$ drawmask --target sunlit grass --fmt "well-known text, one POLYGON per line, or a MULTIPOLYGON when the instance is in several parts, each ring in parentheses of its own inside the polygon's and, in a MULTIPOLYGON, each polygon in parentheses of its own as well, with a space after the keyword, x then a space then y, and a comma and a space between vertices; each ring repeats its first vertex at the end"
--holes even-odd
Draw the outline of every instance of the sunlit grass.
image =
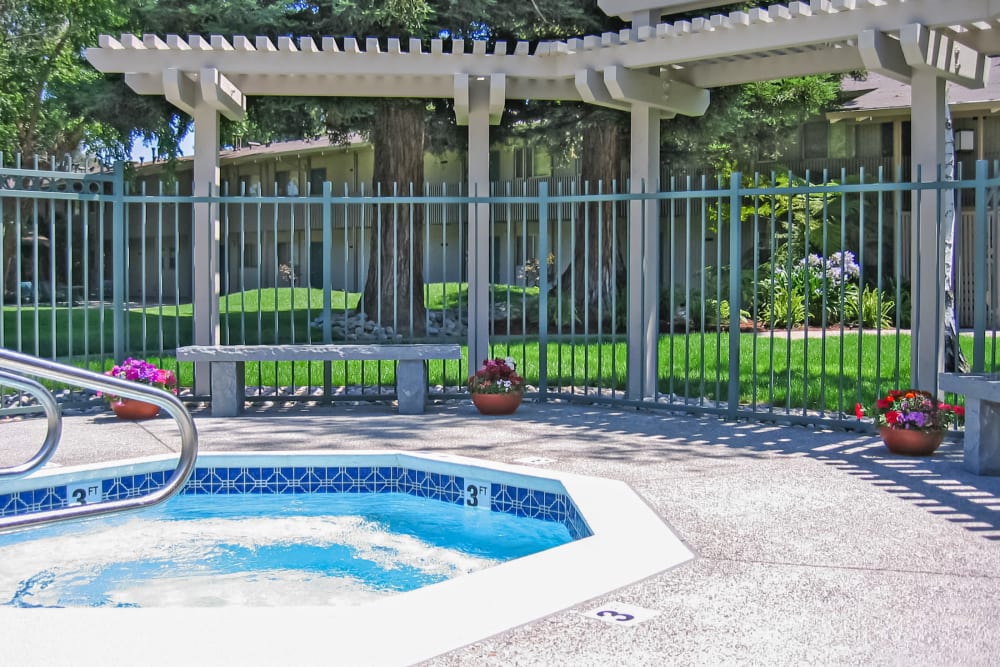
MULTIPOLYGON (((910 336, 906 333, 877 335, 867 332, 829 330, 825 336, 806 338, 779 333, 740 334, 737 397, 739 404, 795 411, 820 411, 850 414, 856 401, 869 406, 890 388, 909 386, 910 373, 910 336)), ((114 312, 110 306, 30 306, 19 310, 9 305, 0 310, 5 347, 105 370, 117 360, 111 358, 114 312)), ((288 287, 253 290, 224 296, 219 300, 222 343, 318 342, 320 330, 310 324, 323 313, 324 290, 288 287)), ((659 341, 658 391, 684 399, 728 402, 730 340, 727 332, 662 335, 659 341)), ((548 343, 544 363, 549 392, 595 387, 624 392, 627 386, 627 348, 622 334, 597 341, 583 338, 548 343)), ((177 371, 182 386, 192 385, 192 364, 177 365, 172 352, 176 346, 191 343, 192 306, 184 305, 131 308, 125 313, 130 353, 177 371)), ((247 365, 247 386, 393 386, 393 362, 273 362, 247 365)), ((540 386, 542 361, 537 337, 514 337, 492 344, 492 355, 513 357, 530 385, 540 386)), ((468 303, 467 283, 438 283, 426 285, 428 309, 455 308, 468 303)), ((429 363, 430 384, 459 389, 470 371, 462 361, 437 361, 429 363)), ((333 290, 330 297, 334 320, 358 310, 361 294, 333 290)), ((499 301, 538 297, 537 288, 493 287, 492 299, 499 301)), ((993 367, 993 339, 986 338, 986 369, 993 367)), ((962 348, 972 358, 972 336, 962 335, 962 348)))

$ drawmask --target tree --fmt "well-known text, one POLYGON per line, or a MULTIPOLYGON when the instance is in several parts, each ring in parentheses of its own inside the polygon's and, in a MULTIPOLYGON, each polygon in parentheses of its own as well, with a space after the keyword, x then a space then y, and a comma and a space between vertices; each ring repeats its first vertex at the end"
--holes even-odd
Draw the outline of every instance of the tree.
MULTIPOLYGON (((297 34, 322 35, 349 35, 429 39, 434 38, 515 39, 530 38, 556 22, 580 15, 578 4, 567 0, 535 0, 527 14, 520 5, 483 0, 457 3, 446 0, 410 0, 339 2, 314 2, 306 0, 296 4, 297 34)), ((375 149, 374 186, 384 194, 422 189, 424 181, 423 164, 427 134, 450 134, 450 141, 434 142, 435 147, 458 145, 451 104, 424 100, 378 100, 365 111, 355 105, 345 108, 341 100, 328 104, 326 114, 329 132, 337 135, 361 129, 369 134, 375 149)), ((377 215, 382 227, 369 245, 369 267, 362 302, 368 316, 397 327, 408 326, 419 335, 426 325, 423 286, 423 211, 421 207, 384 206, 377 215)))
MULTIPOLYGON (((99 122, 81 112, 72 104, 73 92, 92 84, 101 77, 84 61, 82 54, 85 47, 94 43, 101 32, 112 31, 124 24, 127 13, 125 4, 109 0, 13 0, 0 3, 0 147, 9 165, 16 154, 33 163, 37 155, 39 168, 52 167, 67 154, 76 154, 81 145, 101 135, 103 130, 99 122)), ((22 223, 31 219, 30 200, 22 200, 20 216, 9 213, 3 220, 3 276, 5 285, 12 285, 18 253, 15 224, 19 217, 22 223)))
POLYGON ((785 155, 801 124, 831 108, 838 101, 841 75, 818 75, 750 83, 712 90, 712 102, 704 116, 693 118, 679 116, 665 123, 663 135, 663 164, 673 173, 691 172, 709 167, 718 172, 738 170, 753 173, 759 160, 772 160, 785 155))
MULTIPOLYGON (((777 157, 786 148, 801 123, 831 107, 839 92, 839 75, 827 75, 751 83, 712 90, 712 101, 706 114, 699 117, 679 116, 661 123, 662 164, 673 172, 704 170, 726 173, 738 169, 753 170, 758 159, 777 157)), ((511 106, 516 132, 530 135, 556 155, 581 158, 581 187, 591 192, 609 191, 615 182, 622 189, 620 166, 628 135, 628 114, 578 103, 553 102, 511 106)), ((612 301, 625 285, 623 218, 616 222, 610 203, 601 207, 580 207, 576 217, 589 223, 575 225, 574 255, 553 287, 575 295, 574 312, 595 322, 599 309, 607 319, 613 312, 612 301)), ((619 30, 621 23, 605 15, 593 3, 584 3, 582 15, 554 29, 555 38, 619 30)), ((762 0, 719 9, 720 13, 734 9, 769 4, 762 0)), ((670 20, 681 20, 704 12, 673 16, 670 20)))
MULTIPOLYGON (((967 373, 972 369, 962 349, 959 341, 954 280, 954 269, 957 250, 955 242, 956 201, 957 193, 954 189, 945 193, 943 266, 944 304, 944 353, 945 371, 951 372, 967 373)), ((949 106, 946 101, 945 134, 945 165, 943 177, 945 181, 954 181, 956 160, 953 125, 949 106)))

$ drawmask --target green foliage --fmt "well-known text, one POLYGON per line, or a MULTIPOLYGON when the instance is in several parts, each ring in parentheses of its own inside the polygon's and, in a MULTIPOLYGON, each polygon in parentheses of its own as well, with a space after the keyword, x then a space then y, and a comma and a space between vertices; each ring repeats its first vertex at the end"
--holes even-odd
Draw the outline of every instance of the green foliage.
POLYGON ((0 3, 0 148, 8 158, 19 152, 30 160, 36 153, 43 158, 52 155, 60 158, 74 151, 96 129, 93 120, 80 113, 73 103, 74 95, 100 78, 86 62, 84 56, 85 47, 96 45, 100 32, 114 33, 125 24, 130 3, 113 0, 13 0, 0 3))
POLYGON ((836 253, 827 260, 815 254, 793 264, 789 262, 782 266, 764 266, 769 275, 761 281, 758 294, 762 304, 760 314, 762 323, 771 327, 797 327, 807 323, 814 326, 827 326, 836 325, 889 328, 893 326, 892 313, 895 305, 888 294, 869 286, 861 287, 858 282, 860 274, 852 252, 836 253))
POLYGON ((894 327, 893 318, 894 303, 886 293, 880 293, 876 289, 866 286, 860 296, 857 314, 863 327, 868 328, 890 328, 894 327))
POLYGON ((806 310, 804 294, 798 291, 790 291, 787 284, 775 285, 773 297, 768 296, 760 310, 760 320, 767 326, 773 328, 794 328, 802 326, 805 320, 805 314, 806 310))
MULTIPOLYGON (((747 198, 741 209, 741 220, 773 221, 776 227, 777 250, 772 260, 780 264, 790 256, 797 259, 815 251, 831 253, 846 249, 839 246, 841 235, 840 203, 843 193, 837 189, 838 182, 829 181, 819 186, 785 172, 777 172, 766 186, 772 192, 747 198)), ((746 188, 754 185, 748 174, 743 182, 746 188)))
POLYGON ((901 280, 898 284, 893 280, 888 280, 884 291, 886 295, 894 300, 896 305, 896 320, 893 324, 905 329, 909 329, 911 325, 911 304, 912 300, 911 289, 911 284, 909 280, 901 280))
POLYGON ((797 135, 797 126, 835 105, 839 92, 840 75, 821 75, 767 81, 714 89, 712 93, 712 103, 703 117, 693 118, 679 116, 664 126, 663 153, 665 161, 674 173, 697 171, 710 165, 716 172, 725 167, 752 173, 758 160, 774 160, 785 154, 797 135))

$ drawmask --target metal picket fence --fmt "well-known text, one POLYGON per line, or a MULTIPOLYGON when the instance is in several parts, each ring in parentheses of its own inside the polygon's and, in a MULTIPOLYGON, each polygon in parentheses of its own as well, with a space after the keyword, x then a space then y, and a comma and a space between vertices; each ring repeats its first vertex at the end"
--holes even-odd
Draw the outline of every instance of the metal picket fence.
MULTIPOLYGON (((673 179, 656 192, 631 192, 628 183, 581 186, 573 179, 532 179, 494 184, 488 196, 475 196, 452 184, 389 192, 326 187, 300 196, 264 196, 243 192, 193 198, 184 187, 139 176, 128 180, 123 170, 29 167, 0 165, 0 294, 0 343, 7 348, 102 370, 130 354, 177 370, 186 400, 206 400, 192 392, 192 368, 174 361, 173 349, 193 342, 194 206, 211 205, 218 211, 218 343, 467 342, 480 322, 470 320, 469 297, 479 281, 488 281, 486 320, 490 356, 513 357, 530 385, 530 398, 658 407, 741 417, 846 425, 855 424, 854 405, 909 381, 913 260, 944 270, 939 238, 915 240, 920 252, 911 256, 911 221, 923 198, 976 202, 973 208, 956 211, 955 293, 961 318, 961 346, 975 370, 995 370, 998 309, 996 234, 999 177, 984 163, 968 178, 912 183, 883 174, 778 173, 721 179, 673 179), (657 294, 652 332, 630 332, 631 284, 657 294), (654 390, 638 395, 629 388, 637 346, 642 346, 640 364, 655 368, 654 390), (471 237, 489 245, 489 269, 470 272, 471 237), (659 223, 645 226, 650 209, 635 203, 654 202, 659 223), (475 204, 488 204, 488 220, 478 219, 475 204), (635 249, 655 249, 637 263, 635 249)), ((391 401, 395 368, 388 362, 247 363, 248 401, 391 401)), ((430 363, 432 397, 462 397, 467 376, 480 359, 430 363)), ((67 403, 87 398, 66 394, 67 403)))

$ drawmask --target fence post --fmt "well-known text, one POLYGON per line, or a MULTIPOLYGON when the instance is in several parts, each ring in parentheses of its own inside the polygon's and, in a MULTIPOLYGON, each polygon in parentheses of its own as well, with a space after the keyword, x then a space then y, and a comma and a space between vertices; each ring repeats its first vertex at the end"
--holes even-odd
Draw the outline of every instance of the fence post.
POLYGON ((126 249, 124 193, 124 163, 119 161, 114 164, 112 187, 112 239, 113 275, 115 279, 112 282, 113 320, 113 346, 115 363, 120 363, 125 355, 127 332, 125 306, 125 288, 128 278, 126 271, 126 249))
POLYGON ((977 160, 975 172, 975 207, 974 244, 975 250, 973 272, 974 277, 973 346, 972 372, 982 373, 985 367, 985 345, 987 302, 987 271, 988 231, 987 196, 988 162, 984 160, 977 160))
POLYGON ((539 243, 538 247, 539 277, 539 344, 538 353, 539 375, 539 400, 544 402, 547 391, 547 341, 548 311, 547 307, 549 242, 548 237, 548 212, 549 202, 548 183, 542 180, 538 185, 538 220, 539 230, 538 235, 539 243))
MULTIPOLYGON (((332 202, 332 183, 324 180, 322 188, 322 250, 323 254, 322 273, 323 296, 322 333, 322 342, 328 344, 332 342, 332 202)), ((326 361, 323 365, 324 396, 329 398, 332 393, 332 362, 326 361)), ((347 224, 345 219, 345 232, 347 224)))
POLYGON ((741 172, 735 172, 731 175, 730 186, 730 228, 729 232, 730 238, 729 305, 730 312, 729 323, 729 354, 727 396, 727 416, 731 419, 737 418, 740 392, 740 334, 741 262, 741 199, 740 195, 741 181, 741 172))

